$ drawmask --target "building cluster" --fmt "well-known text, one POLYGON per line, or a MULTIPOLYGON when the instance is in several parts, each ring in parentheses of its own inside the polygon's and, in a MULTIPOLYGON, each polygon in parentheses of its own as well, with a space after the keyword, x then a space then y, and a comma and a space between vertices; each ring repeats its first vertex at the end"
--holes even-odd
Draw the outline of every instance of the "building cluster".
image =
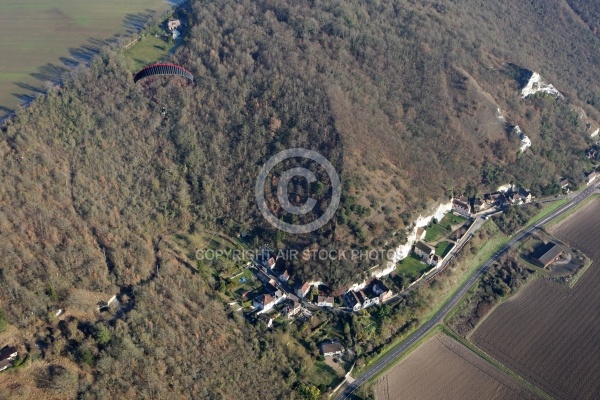
POLYGON ((380 279, 374 279, 369 285, 362 289, 358 290, 352 290, 348 291, 341 296, 346 306, 354 311, 357 311, 368 308, 374 305, 381 305, 392 297, 393 293, 380 279))
POLYGON ((414 249, 414 253, 421 258, 422 261, 428 265, 434 267, 438 266, 442 259, 437 255, 435 254, 435 250, 430 246, 426 243, 422 241, 418 241, 415 245, 414 249))
POLYGON ((533 197, 530 191, 523 188, 515 189, 514 187, 510 187, 507 191, 499 191, 484 194, 483 199, 475 199, 474 207, 476 212, 482 211, 495 206, 500 208, 512 205, 519 205, 529 203, 532 201, 533 197))
POLYGON ((181 21, 178 19, 172 19, 167 22, 167 26, 168 30, 171 34, 173 39, 178 39, 181 35, 180 30, 182 26, 181 21))
POLYGON ((458 214, 468 218, 470 218, 479 213, 495 207, 501 208, 511 205, 519 205, 531 202, 533 198, 532 193, 523 188, 516 189, 510 185, 507 190, 499 190, 495 192, 484 194, 483 198, 477 197, 472 198, 460 197, 454 198, 452 201, 452 210, 458 214))

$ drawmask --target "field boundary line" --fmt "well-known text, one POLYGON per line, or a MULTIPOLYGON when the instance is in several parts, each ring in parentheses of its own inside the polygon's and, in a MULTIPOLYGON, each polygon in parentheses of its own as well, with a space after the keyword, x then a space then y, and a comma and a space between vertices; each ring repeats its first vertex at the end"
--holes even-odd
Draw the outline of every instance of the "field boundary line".
POLYGON ((528 389, 535 394, 546 400, 554 400, 554 398, 532 383, 485 352, 467 339, 463 338, 447 326, 443 325, 441 328, 441 332, 449 336, 492 365, 492 366, 508 376, 516 380, 516 382, 528 389))
POLYGON ((569 210, 565 213, 553 219, 547 223, 543 226, 545 230, 556 226, 565 221, 569 218, 575 213, 588 204, 592 201, 600 198, 600 193, 593 193, 586 199, 569 210))
POLYGON ((441 324, 438 324, 434 327, 426 334, 420 339, 408 347, 401 357, 395 360, 395 362, 389 364, 384 368, 374 375, 368 380, 369 384, 373 384, 392 368, 398 365, 404 359, 414 351, 422 344, 426 341, 442 331, 443 327, 441 324))

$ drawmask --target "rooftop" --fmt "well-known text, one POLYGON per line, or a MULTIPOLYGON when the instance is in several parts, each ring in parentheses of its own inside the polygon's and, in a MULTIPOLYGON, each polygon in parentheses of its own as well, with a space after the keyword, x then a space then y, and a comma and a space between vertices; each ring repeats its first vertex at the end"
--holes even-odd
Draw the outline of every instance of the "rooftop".
POLYGON ((561 247, 555 243, 551 242, 541 246, 537 249, 532 257, 533 259, 538 261, 545 266, 549 264, 557 258, 563 251, 561 247))
POLYGON ((415 247, 423 252, 428 253, 430 253, 434 251, 432 248, 423 242, 422 241, 418 241, 415 245, 415 247))
POLYGON ((334 302, 334 298, 332 297, 322 296, 318 296, 317 303, 325 302, 333 304, 334 302))
POLYGON ((338 342, 326 342, 328 343, 323 343, 320 345, 322 353, 324 354, 329 353, 334 353, 343 351, 343 346, 338 342))
POLYGON ((11 356, 12 355, 17 352, 17 349, 14 347, 10 346, 6 346, 1 350, 0 351, 0 360, 5 360, 10 358, 11 356))

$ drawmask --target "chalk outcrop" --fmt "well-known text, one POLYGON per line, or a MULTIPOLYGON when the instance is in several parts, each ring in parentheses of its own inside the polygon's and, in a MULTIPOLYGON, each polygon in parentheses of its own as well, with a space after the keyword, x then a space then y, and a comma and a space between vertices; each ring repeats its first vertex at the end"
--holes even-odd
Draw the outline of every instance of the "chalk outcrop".
POLYGON ((526 86, 522 89, 521 94, 522 97, 525 98, 540 92, 548 94, 556 98, 564 97, 552 84, 547 82, 543 79, 539 73, 533 72, 526 86))

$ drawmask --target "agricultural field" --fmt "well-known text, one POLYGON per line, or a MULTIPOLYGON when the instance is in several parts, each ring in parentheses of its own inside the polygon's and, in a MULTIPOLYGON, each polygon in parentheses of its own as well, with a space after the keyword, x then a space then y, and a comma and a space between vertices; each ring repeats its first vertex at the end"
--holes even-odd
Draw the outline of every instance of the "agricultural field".
POLYGON ((600 315, 598 311, 600 307, 600 249, 598 241, 600 237, 600 200, 596 199, 552 229, 552 233, 563 242, 582 251, 595 262, 572 288, 544 279, 537 280, 522 289, 518 296, 503 303, 474 331, 472 341, 484 351, 553 397, 564 399, 600 399, 600 371, 597 366, 600 355, 600 315))
POLYGON ((455 340, 443 334, 439 333, 425 342, 381 377, 374 387, 375 400, 428 399, 465 400, 496 399, 500 400, 535 399, 535 395, 455 340))
POLYGON ((146 0, 126 1, 108 0, 100 3, 87 0, 55 0, 51 2, 38 0, 26 0, 20 1, 0 0, 0 32, 3 36, 0 45, 0 117, 13 110, 22 102, 45 89, 65 70, 89 59, 106 40, 135 32, 156 12, 165 11, 177 1, 155 0, 146 0))

